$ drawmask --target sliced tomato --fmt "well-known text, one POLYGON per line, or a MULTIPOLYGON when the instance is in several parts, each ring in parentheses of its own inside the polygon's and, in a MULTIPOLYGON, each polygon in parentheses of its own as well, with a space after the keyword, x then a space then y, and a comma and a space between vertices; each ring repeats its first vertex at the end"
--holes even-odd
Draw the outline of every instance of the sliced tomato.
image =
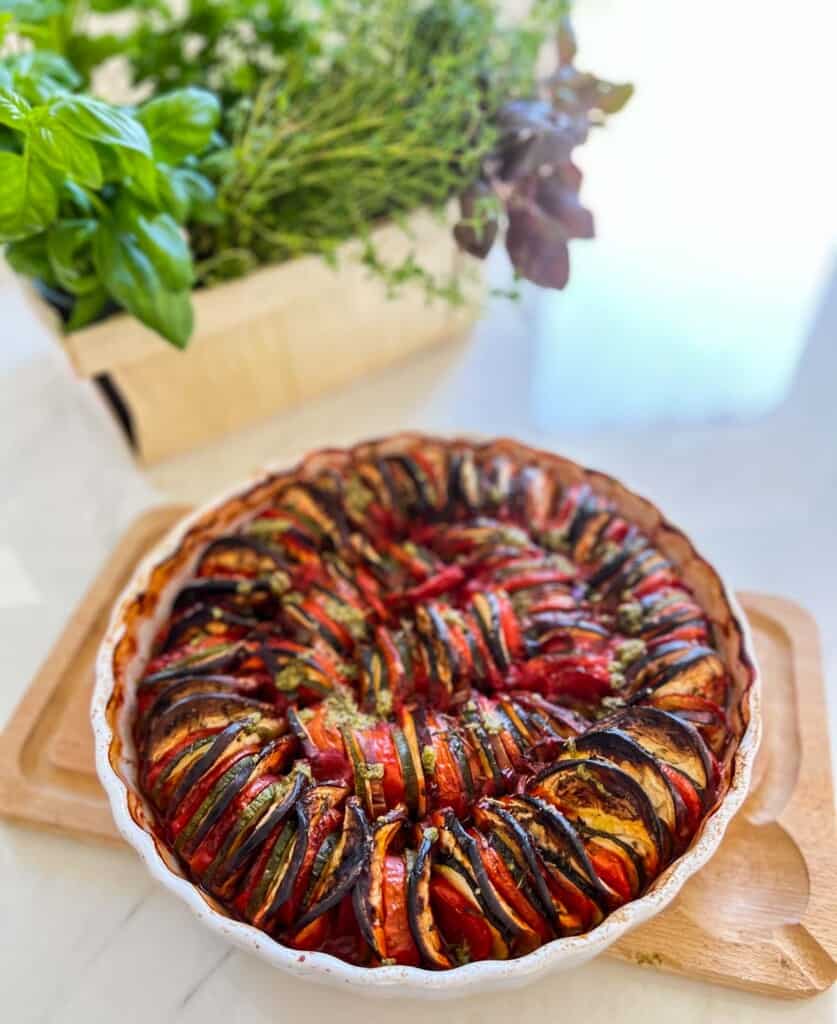
POLYGON ((565 696, 591 701, 597 700, 611 692, 610 669, 610 658, 605 655, 545 655, 531 659, 518 667, 519 671, 514 674, 514 685, 539 692, 549 699, 565 696))
POLYGON ((244 757, 252 755, 257 748, 250 746, 241 748, 237 748, 233 754, 219 759, 215 764, 192 788, 180 804, 170 822, 170 829, 172 834, 175 838, 189 822, 210 792, 215 783, 235 764, 244 757))
POLYGON ((678 770, 661 759, 657 759, 658 766, 680 796, 686 808, 688 816, 688 829, 689 835, 693 834, 700 821, 702 812, 701 800, 693 784, 678 770))
POLYGON ((484 918, 467 900, 442 878, 433 873, 430 882, 430 892, 431 904, 436 920, 445 939, 450 946, 462 949, 465 953, 468 961, 486 960, 491 956, 493 947, 491 930, 484 918))
POLYGON ((370 957, 370 950, 360 931, 352 902, 352 895, 349 891, 335 909, 332 916, 332 924, 320 947, 321 951, 329 953, 351 963, 360 964, 368 964, 370 957))
POLYGON ((389 723, 381 722, 373 727, 356 732, 366 763, 382 765, 384 770, 382 783, 385 800, 388 810, 405 801, 405 788, 401 767, 394 744, 389 723))
POLYGON ((549 866, 544 869, 544 878, 554 902, 563 934, 573 934, 588 930, 600 922, 603 917, 602 909, 588 896, 583 893, 559 868, 549 866))
POLYGON ((708 638, 708 632, 704 625, 693 624, 677 628, 659 635, 648 641, 647 646, 650 651, 661 645, 672 641, 705 642, 708 638))
POLYGON ((471 834, 478 844, 481 860, 489 877, 499 894, 519 917, 536 932, 542 942, 549 941, 553 936, 553 931, 545 918, 529 901, 519 887, 503 859, 489 843, 481 833, 472 830, 471 834))
POLYGON ((389 686, 392 697, 393 708, 397 713, 402 706, 406 695, 405 687, 408 677, 398 648, 389 630, 379 626, 375 632, 375 642, 386 663, 389 686))
POLYGON ((629 902, 633 897, 631 883, 625 865, 620 857, 611 851, 600 847, 591 845, 587 850, 596 873, 604 884, 619 896, 622 902, 629 902))
POLYGON ((243 807, 258 795, 262 790, 276 781, 276 776, 266 775, 255 779, 247 785, 225 811, 221 818, 200 844, 192 856, 188 858, 189 867, 198 876, 202 875, 213 861, 229 830, 235 823, 243 807))
POLYGON ((331 922, 331 916, 328 912, 320 916, 298 931, 286 936, 284 941, 293 948, 311 951, 320 949, 328 935, 331 922))
POLYGON ((677 578, 669 569, 663 569, 652 573, 638 584, 632 591, 635 597, 640 598, 680 583, 677 578))
POLYGON ((450 565, 431 576, 419 584, 396 595, 392 595, 392 601, 404 600, 413 603, 420 603, 454 590, 463 583, 465 576, 463 569, 458 565, 450 565))
POLYGON ((411 933, 408 916, 407 897, 407 871, 403 855, 388 854, 385 859, 383 892, 384 914, 384 941, 388 958, 393 959, 399 964, 419 966, 421 958, 411 933))
POLYGON ((512 658, 519 657, 523 650, 523 642, 519 623, 508 596, 502 591, 494 591, 499 609, 500 625, 503 632, 508 650, 512 658))
POLYGON ((434 787, 434 806, 439 807, 451 807, 458 816, 466 814, 469 804, 465 784, 461 776, 459 767, 446 739, 445 730, 434 727, 431 732, 434 761, 432 776, 434 787))

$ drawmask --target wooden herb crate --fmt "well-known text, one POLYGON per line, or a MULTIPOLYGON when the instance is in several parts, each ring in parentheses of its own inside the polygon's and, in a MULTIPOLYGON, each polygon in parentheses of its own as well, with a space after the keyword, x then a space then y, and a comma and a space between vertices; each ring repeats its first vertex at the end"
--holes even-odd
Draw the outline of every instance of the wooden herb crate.
POLYGON ((378 252, 387 262, 398 263, 411 253, 421 265, 439 275, 463 272, 467 301, 457 307, 439 299, 429 302, 421 285, 407 284, 393 298, 358 258, 359 242, 350 242, 341 250, 337 270, 318 257, 305 257, 254 272, 244 278, 193 293, 195 330, 187 351, 179 352, 131 317, 121 314, 68 335, 62 334, 51 311, 31 287, 26 291, 40 318, 46 320, 80 378, 107 375, 124 404, 139 459, 148 465, 263 419, 397 361, 417 351, 464 335, 476 317, 481 297, 478 263, 457 250, 447 221, 422 210, 405 227, 387 224, 372 234, 378 252))

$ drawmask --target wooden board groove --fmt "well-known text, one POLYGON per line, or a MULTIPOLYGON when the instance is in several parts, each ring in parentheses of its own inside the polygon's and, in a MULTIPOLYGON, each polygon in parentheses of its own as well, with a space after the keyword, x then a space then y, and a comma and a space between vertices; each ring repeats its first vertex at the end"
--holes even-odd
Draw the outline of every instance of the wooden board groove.
MULTIPOLYGON (((688 882, 674 904, 660 916, 625 936, 608 954, 636 963, 773 996, 802 998, 827 989, 837 976, 837 845, 824 685, 816 624, 805 610, 783 598, 747 593, 739 595, 752 625, 763 674, 764 741, 756 765, 750 796, 711 862, 688 882)), ((79 605, 0 737, 0 815, 85 836, 119 840, 96 776, 88 712, 96 650, 113 601, 142 555, 187 509, 165 505, 145 513, 131 526, 79 605)))

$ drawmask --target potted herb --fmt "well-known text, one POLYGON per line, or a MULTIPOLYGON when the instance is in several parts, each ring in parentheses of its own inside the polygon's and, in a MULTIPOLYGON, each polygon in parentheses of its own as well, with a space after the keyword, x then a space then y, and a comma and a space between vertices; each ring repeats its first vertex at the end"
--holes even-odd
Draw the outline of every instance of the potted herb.
POLYGON ((462 329, 476 308, 466 266, 471 256, 484 257, 501 235, 518 275, 544 286, 562 288, 568 279, 568 239, 593 236, 592 218, 579 202, 580 175, 571 158, 591 128, 628 101, 630 86, 613 86, 576 70, 566 2, 539 0, 523 23, 504 22, 495 0, 313 0, 303 8, 283 0, 189 0, 175 10, 156 0, 131 5, 115 0, 0 0, 0 177, 0 239, 11 267, 34 283, 40 307, 56 313, 62 343, 82 375, 105 374, 124 406, 142 457, 152 460, 254 419, 462 329), (135 92, 132 105, 108 103, 100 87, 114 61, 135 92), (552 37, 557 41, 554 73, 543 82, 537 75, 538 55, 552 37))

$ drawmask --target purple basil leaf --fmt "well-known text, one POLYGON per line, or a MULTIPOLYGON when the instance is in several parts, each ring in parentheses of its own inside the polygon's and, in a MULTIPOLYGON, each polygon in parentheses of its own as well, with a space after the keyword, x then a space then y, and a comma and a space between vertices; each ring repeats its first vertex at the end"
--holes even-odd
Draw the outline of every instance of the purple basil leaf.
POLYGON ((502 163, 499 176, 506 182, 532 175, 545 166, 552 166, 567 161, 575 147, 586 140, 589 124, 586 114, 555 109, 547 102, 534 100, 513 102, 506 105, 500 113, 502 163))
POLYGON ((523 277, 540 286, 561 289, 567 284, 569 273, 569 256, 566 236, 560 223, 532 205, 513 207, 509 212, 509 221, 506 237, 506 245, 512 264, 523 277))
POLYGON ((535 202, 549 216, 560 221, 568 238, 592 238, 594 234, 594 224, 592 214, 581 205, 578 195, 581 179, 581 174, 573 164, 567 162, 556 167, 549 176, 539 178, 535 192, 535 202))

